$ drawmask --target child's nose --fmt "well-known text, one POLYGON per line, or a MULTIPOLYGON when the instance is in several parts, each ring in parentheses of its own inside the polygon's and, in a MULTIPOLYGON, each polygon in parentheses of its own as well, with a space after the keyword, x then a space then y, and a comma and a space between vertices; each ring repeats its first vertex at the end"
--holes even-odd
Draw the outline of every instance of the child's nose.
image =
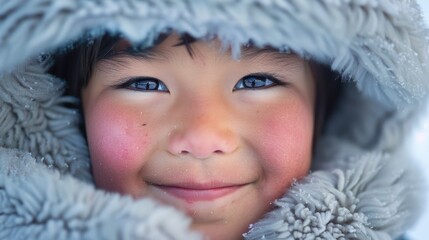
POLYGON ((204 108, 203 110, 199 110, 197 105, 193 110, 188 111, 184 120, 180 125, 172 131, 169 137, 168 151, 173 154, 179 156, 189 155, 198 159, 207 159, 213 156, 231 153, 238 147, 238 139, 236 135, 224 114, 223 114, 218 111, 213 111, 209 108, 200 107, 204 108))

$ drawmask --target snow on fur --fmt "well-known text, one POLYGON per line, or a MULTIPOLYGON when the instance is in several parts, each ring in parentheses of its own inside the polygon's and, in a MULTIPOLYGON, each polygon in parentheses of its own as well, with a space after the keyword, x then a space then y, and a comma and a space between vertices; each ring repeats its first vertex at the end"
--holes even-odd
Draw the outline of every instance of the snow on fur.
POLYGON ((36 163, 31 155, 1 148, 0 153, 0 239, 125 239, 201 239, 199 235, 188 230, 190 219, 171 207, 163 206, 150 199, 134 200, 130 197, 125 197, 118 194, 101 191, 88 184, 66 175, 61 176, 59 172, 50 170, 43 165, 36 163))
POLYGON ((0 87, 0 135, 0 146, 8 148, 15 148, 25 152, 31 152, 35 158, 39 161, 64 173, 70 173, 80 179, 88 181, 92 179, 89 170, 89 157, 86 143, 79 128, 81 119, 77 109, 78 100, 71 97, 62 96, 65 86, 63 81, 45 73, 47 61, 34 62, 9 73, 5 73, 1 76, 0 87), (77 106, 72 110, 70 106, 77 106))
POLYGON ((260 221, 252 225, 249 232, 245 235, 245 239, 366 239, 393 239, 401 234, 401 230, 409 227, 410 221, 406 221, 416 215, 414 206, 420 202, 421 180, 410 175, 409 167, 404 159, 387 157, 377 153, 369 153, 352 160, 355 164, 354 168, 343 171, 339 169, 329 172, 317 171, 307 177, 290 188, 284 197, 274 202, 276 209, 268 214, 260 221), (403 185, 406 181, 409 185, 403 185))
POLYGON ((281 48, 290 48, 299 53, 310 56, 331 65, 333 69, 340 72, 356 81, 359 88, 369 95, 387 103, 399 104, 405 102, 412 102, 425 95, 428 87, 425 77, 429 75, 428 69, 421 64, 427 62, 427 32, 422 31, 421 15, 415 2, 407 0, 390 1, 380 0, 320 0, 308 2, 299 0, 285 1, 276 0, 260 1, 198 1, 184 0, 178 1, 158 0, 136 1, 126 0, 119 2, 111 0, 98 1, 74 0, 53 1, 49 0, 18 0, 14 1, 2 0, 0 6, 0 18, 4 19, 0 27, 0 72, 6 71, 43 51, 50 51, 80 37, 88 29, 94 35, 100 34, 101 29, 115 33, 119 32, 131 40, 150 43, 158 33, 170 28, 199 37, 215 34, 237 52, 239 45, 245 43, 250 39, 258 45, 270 45, 281 48))

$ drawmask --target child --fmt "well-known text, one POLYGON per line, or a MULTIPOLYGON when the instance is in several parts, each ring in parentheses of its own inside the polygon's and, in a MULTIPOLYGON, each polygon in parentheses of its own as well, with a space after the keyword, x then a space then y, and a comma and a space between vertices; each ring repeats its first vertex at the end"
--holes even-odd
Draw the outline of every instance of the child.
POLYGON ((376 3, 316 1, 311 3, 300 1, 244 1, 240 2, 210 1, 126 1, 122 3, 58 2, 47 4, 28 1, 0 6, 9 21, 0 24, 0 36, 5 44, 0 45, 1 98, 0 127, 2 134, 0 156, 0 186, 2 207, 0 211, 0 238, 77 239, 241 239, 388 239, 398 239, 416 219, 420 210, 422 179, 411 163, 409 150, 405 148, 406 139, 423 106, 419 103, 426 99, 428 66, 427 38, 415 3, 381 2, 376 3), (24 35, 28 20, 37 28, 24 35))

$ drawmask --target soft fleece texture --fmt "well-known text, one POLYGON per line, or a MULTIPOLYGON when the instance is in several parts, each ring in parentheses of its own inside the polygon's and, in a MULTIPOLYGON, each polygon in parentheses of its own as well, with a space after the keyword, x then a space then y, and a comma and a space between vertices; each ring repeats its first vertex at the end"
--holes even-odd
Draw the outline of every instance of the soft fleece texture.
POLYGON ((232 46, 234 57, 239 57, 239 46, 251 40, 260 47, 268 44, 283 50, 290 49, 302 55, 328 65, 343 76, 344 92, 332 117, 326 124, 326 131, 317 144, 312 173, 285 191, 285 195, 274 203, 278 207, 250 227, 244 237, 250 239, 393 239, 401 235, 417 219, 423 182, 417 170, 413 168, 411 155, 403 145, 423 106, 421 102, 426 100, 429 83, 428 36, 416 2, 408 0, 315 0, 311 1, 251 0, 170 1, 164 0, 121 1, 57 0, 0 0, 0 175, 0 239, 198 239, 202 236, 189 230, 190 219, 176 210, 149 199, 134 200, 128 197, 95 189, 91 179, 89 157, 85 141, 79 129, 80 113, 69 106, 77 106, 77 100, 63 95, 64 82, 45 73, 50 63, 49 53, 66 48, 74 41, 84 38, 91 39, 105 32, 120 33, 132 41, 150 45, 156 35, 169 29, 189 33, 197 37, 218 36, 227 47, 232 46))

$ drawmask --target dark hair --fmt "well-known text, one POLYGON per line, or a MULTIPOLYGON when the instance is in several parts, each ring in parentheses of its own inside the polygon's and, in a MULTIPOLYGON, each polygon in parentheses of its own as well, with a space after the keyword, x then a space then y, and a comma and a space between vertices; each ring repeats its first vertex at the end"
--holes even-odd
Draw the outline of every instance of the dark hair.
MULTIPOLYGON (((99 61, 107 58, 116 53, 114 50, 117 45, 123 38, 116 35, 105 34, 105 35, 90 41, 82 42, 77 43, 70 51, 59 53, 54 56, 55 62, 48 72, 67 81, 68 86, 65 94, 80 97, 80 94, 82 87, 86 86, 91 76, 95 64, 99 61)), ((194 55, 191 44, 197 40, 187 33, 180 36, 178 43, 173 46, 180 46, 184 45, 191 57, 194 55)), ((154 42, 153 47, 163 42, 170 34, 160 34, 154 42)), ((151 48, 141 49, 139 51, 140 55, 145 55, 145 52, 151 48)), ((133 52, 129 54, 136 54, 137 50, 133 52)))
MULTIPOLYGON (((86 86, 91 76, 94 67, 97 62, 106 58, 115 53, 115 48, 122 38, 119 36, 113 36, 106 34, 101 37, 95 39, 89 42, 81 42, 69 51, 64 53, 60 53, 55 56, 55 62, 48 72, 63 79, 69 84, 65 94, 80 97, 81 88, 86 86)), ((340 78, 339 74, 333 71, 327 66, 310 61, 310 67, 314 78, 316 82, 316 86, 315 123, 314 140, 321 134, 325 120, 328 118, 334 107, 337 99, 340 93, 340 78)), ((179 39, 178 43, 173 46, 185 46, 191 58, 194 54, 191 44, 197 40, 189 34, 182 34, 179 39)), ((154 42, 153 47, 163 42, 169 35, 168 33, 161 34, 154 42)), ((140 49, 141 54, 144 55, 146 49, 140 49)), ((135 54, 136 52, 130 53, 135 54)))

